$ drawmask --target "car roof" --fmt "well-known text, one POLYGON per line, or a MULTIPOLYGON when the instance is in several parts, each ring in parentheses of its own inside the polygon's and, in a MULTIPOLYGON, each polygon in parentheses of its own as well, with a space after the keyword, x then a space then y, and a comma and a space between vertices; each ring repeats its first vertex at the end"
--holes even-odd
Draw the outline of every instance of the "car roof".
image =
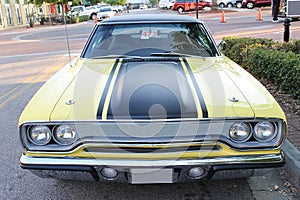
POLYGON ((106 19, 101 22, 100 24, 122 24, 127 23, 125 24, 132 23, 155 23, 159 22, 163 23, 172 22, 194 23, 203 23, 201 21, 189 16, 185 16, 172 14, 163 14, 159 15, 155 14, 145 14, 141 15, 126 15, 118 16, 111 18, 106 19))

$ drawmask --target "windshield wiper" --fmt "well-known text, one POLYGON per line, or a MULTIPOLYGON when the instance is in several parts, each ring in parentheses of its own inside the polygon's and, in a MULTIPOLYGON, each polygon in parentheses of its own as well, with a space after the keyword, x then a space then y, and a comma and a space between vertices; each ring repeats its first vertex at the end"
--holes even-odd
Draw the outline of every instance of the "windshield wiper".
POLYGON ((191 57, 204 58, 203 56, 197 55, 187 54, 172 52, 164 52, 162 53, 154 53, 150 54, 150 56, 165 57, 191 57))
POLYGON ((140 56, 136 56, 124 55, 112 55, 114 54, 110 55, 100 56, 90 57, 93 59, 107 59, 122 58, 135 59, 140 60, 144 60, 144 58, 140 56))
POLYGON ((179 53, 173 52, 165 52, 161 53, 153 53, 149 55, 151 56, 166 57, 190 57, 194 55, 192 55, 179 53))

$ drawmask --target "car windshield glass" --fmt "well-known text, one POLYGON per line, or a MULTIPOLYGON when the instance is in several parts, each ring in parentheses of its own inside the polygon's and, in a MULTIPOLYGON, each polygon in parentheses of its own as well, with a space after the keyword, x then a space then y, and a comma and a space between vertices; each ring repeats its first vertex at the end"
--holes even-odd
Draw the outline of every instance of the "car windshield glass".
POLYGON ((113 11, 112 10, 112 8, 102 8, 98 11, 101 12, 113 11))
POLYGON ((131 24, 109 25, 100 25, 94 33, 92 38, 89 42, 83 54, 83 58, 100 58, 101 56, 118 55, 125 55, 146 57, 153 56, 163 57, 179 55, 180 57, 187 56, 214 57, 218 55, 217 50, 211 38, 203 25, 199 23, 168 23, 154 24, 150 23, 148 24, 131 24))

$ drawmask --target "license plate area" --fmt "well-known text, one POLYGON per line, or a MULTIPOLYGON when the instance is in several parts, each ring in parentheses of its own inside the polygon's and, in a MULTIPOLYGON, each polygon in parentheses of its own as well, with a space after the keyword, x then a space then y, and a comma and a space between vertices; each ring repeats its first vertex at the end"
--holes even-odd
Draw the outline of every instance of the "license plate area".
POLYGON ((145 184, 164 183, 173 183, 173 169, 171 168, 133 168, 135 169, 130 169, 129 181, 133 184, 145 184))

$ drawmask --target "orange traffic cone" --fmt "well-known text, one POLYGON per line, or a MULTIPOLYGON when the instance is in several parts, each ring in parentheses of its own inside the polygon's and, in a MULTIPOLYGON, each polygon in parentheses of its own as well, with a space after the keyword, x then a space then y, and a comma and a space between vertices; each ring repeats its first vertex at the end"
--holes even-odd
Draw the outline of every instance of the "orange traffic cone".
POLYGON ((223 23, 227 22, 225 20, 225 14, 224 10, 222 10, 221 21, 219 22, 223 23))
POLYGON ((258 16, 257 21, 262 21, 263 20, 262 17, 261 9, 259 7, 258 12, 258 16))
POLYGON ((94 19, 95 23, 98 23, 98 19, 97 14, 94 19))

